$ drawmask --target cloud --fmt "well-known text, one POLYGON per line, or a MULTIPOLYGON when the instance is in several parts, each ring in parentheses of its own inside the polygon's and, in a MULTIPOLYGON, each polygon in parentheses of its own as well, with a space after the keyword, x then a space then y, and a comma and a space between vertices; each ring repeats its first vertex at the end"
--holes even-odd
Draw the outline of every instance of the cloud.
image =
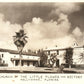
POLYGON ((73 46, 74 42, 76 42, 76 40, 73 36, 73 35, 70 34, 65 36, 54 40, 54 44, 55 42, 57 46, 60 47, 69 47, 73 46))
POLYGON ((73 33, 75 37, 79 37, 82 36, 82 33, 79 27, 77 27, 73 30, 72 34, 73 33))
POLYGON ((39 18, 34 17, 32 20, 32 23, 37 24, 41 23, 43 21, 41 20, 43 19, 39 18))
POLYGON ((11 36, 14 36, 16 31, 17 31, 22 28, 21 27, 21 26, 17 24, 12 24, 8 21, 4 21, 4 15, 2 14, 0 14, 0 48, 11 49, 16 49, 16 47, 13 43, 13 37, 11 36))
POLYGON ((50 20, 52 21, 42 22, 44 21, 40 18, 38 18, 34 17, 32 20, 32 22, 28 22, 25 24, 24 25, 24 29, 26 29, 26 32, 28 28, 28 33, 30 33, 31 35, 30 31, 31 33, 32 31, 32 35, 40 38, 51 39, 53 39, 57 37, 65 36, 68 32, 68 31, 70 28, 71 24, 68 19, 67 15, 61 14, 60 13, 58 21, 56 21, 50 20))
POLYGON ((68 46, 72 45, 73 41, 74 43, 75 38, 71 35, 69 33, 70 27, 71 29, 71 24, 68 19, 68 16, 65 14, 61 13, 59 16, 58 20, 56 21, 52 21, 54 20, 44 22, 41 18, 36 18, 35 16, 32 20, 32 22, 28 22, 24 24, 24 29, 27 33, 27 36, 29 36, 29 42, 26 47, 29 46, 27 47, 33 48, 37 48, 35 49, 41 48, 45 48, 47 46, 51 47, 57 45, 62 46, 66 46, 64 45, 68 46))
MULTIPOLYGON (((71 23, 68 18, 68 15, 61 13, 60 12, 59 17, 57 21, 49 20, 51 21, 45 21, 44 23, 43 19, 39 18, 41 17, 36 17, 32 18, 32 21, 30 22, 26 22, 23 26, 24 29, 26 33, 29 38, 28 37, 28 42, 25 47, 24 50, 31 49, 38 49, 42 48, 51 47, 57 45, 62 47, 66 47, 71 46, 73 45, 74 41, 79 40, 74 37, 79 37, 83 34, 82 33, 79 27, 76 27, 73 31, 71 35, 69 32, 71 28, 71 23)), ((16 49, 18 48, 14 45, 13 41, 13 37, 11 37, 15 35, 15 32, 20 31, 18 30, 22 28, 21 25, 17 24, 12 24, 8 21, 4 21, 4 15, 2 14, 0 14, 0 40, 1 40, 0 43, 0 48, 16 49)))
POLYGON ((78 27, 74 28, 74 30, 72 32, 73 37, 75 38, 77 43, 81 45, 83 45, 83 32, 79 29, 81 28, 78 27))
POLYGON ((80 10, 81 9, 79 5, 76 3, 57 3, 53 5, 54 7, 55 8, 51 11, 51 15, 54 14, 60 15, 58 14, 62 13, 67 14, 71 14, 72 13, 80 10))

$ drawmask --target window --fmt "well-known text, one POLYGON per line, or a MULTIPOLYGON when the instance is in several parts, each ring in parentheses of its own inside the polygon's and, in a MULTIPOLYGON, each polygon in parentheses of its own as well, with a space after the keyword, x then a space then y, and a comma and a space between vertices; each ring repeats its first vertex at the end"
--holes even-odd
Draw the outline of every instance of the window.
POLYGON ((0 54, 0 64, 2 62, 2 58, 0 54))
POLYGON ((50 55, 50 51, 48 51, 48 55, 50 55))
POLYGON ((15 62, 15 66, 18 66, 19 60, 16 60, 15 62))
POLYGON ((59 55, 59 50, 57 50, 57 55, 59 55))
POLYGON ((29 62, 27 62, 27 66, 29 66, 29 62))
POLYGON ((3 63, 5 63, 5 61, 3 59, 3 63))
POLYGON ((2 57, 4 57, 4 55, 2 53, 2 57))
POLYGON ((15 55, 14 58, 16 57, 15 55))

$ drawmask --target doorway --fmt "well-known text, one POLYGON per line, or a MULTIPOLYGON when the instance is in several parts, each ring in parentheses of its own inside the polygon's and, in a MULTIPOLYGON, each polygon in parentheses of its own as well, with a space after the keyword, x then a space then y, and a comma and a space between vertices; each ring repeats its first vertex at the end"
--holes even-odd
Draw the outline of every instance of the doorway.
POLYGON ((59 67, 59 59, 57 59, 56 64, 57 67, 59 67))

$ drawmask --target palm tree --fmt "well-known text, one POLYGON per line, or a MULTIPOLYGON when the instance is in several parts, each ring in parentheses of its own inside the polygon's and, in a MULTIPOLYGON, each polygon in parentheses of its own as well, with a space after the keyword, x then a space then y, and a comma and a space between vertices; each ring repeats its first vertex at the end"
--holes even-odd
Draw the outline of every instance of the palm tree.
POLYGON ((24 47, 27 42, 26 38, 27 38, 26 34, 25 34, 23 29, 22 29, 18 32, 16 32, 16 36, 13 36, 14 43, 17 47, 19 53, 20 59, 20 67, 21 65, 21 60, 22 56, 20 55, 22 55, 22 51, 24 47))

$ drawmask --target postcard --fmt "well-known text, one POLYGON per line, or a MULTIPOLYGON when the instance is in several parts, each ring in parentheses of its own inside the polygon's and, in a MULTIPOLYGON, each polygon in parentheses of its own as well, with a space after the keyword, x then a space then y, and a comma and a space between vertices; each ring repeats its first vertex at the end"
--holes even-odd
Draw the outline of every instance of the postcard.
POLYGON ((76 83, 77 84, 81 83, 83 84, 84 76, 84 2, 76 1, 63 1, 65 2, 59 1, 39 1, 14 1, 8 1, 8 0, 4 2, 0 0, 0 82, 5 84, 6 83, 10 84, 12 83, 21 84, 25 83, 26 84, 35 84, 33 83, 42 84, 57 84, 72 84, 76 83))

